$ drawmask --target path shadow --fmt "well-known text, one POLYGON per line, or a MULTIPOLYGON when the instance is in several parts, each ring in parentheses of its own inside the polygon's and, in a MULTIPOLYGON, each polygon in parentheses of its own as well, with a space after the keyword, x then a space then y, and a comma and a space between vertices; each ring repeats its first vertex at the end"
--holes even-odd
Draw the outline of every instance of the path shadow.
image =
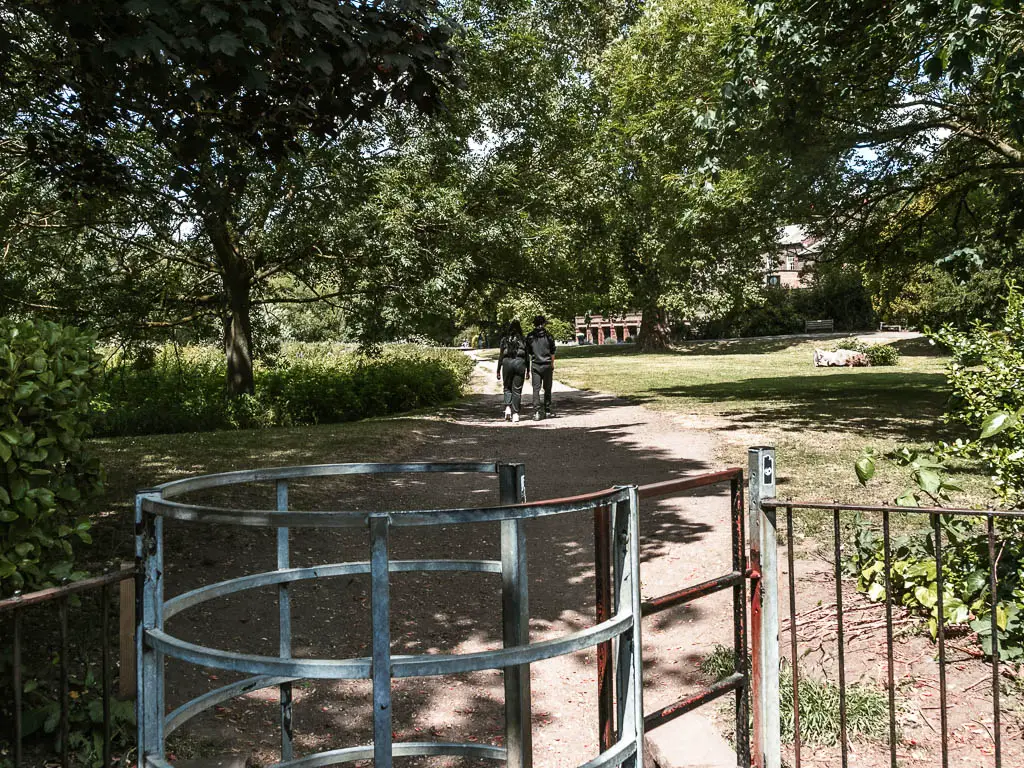
MULTIPOLYGON (((705 458, 680 459, 667 450, 637 441, 638 410, 623 400, 576 391, 557 397, 558 419, 514 428, 499 421, 501 395, 474 396, 446 410, 449 420, 419 417, 380 421, 380 439, 339 445, 330 436, 347 425, 307 430, 308 442, 279 444, 273 430, 207 436, 207 440, 247 445, 237 456, 216 452, 204 467, 187 441, 161 451, 159 439, 131 441, 146 461, 122 464, 109 485, 125 498, 129 487, 144 487, 176 476, 251 467, 350 461, 497 460, 525 463, 529 500, 566 496, 627 483, 643 484, 711 470, 705 458)), ((393 579, 392 652, 424 654, 501 647, 500 581, 493 576, 474 574, 400 574, 393 579)), ((535 638, 564 634, 594 624, 593 515, 581 513, 529 521, 527 525, 531 625, 535 638)), ((395 681, 395 737, 410 740, 476 740, 500 743, 503 720, 501 674, 484 672, 455 678, 395 681)), ((497 478, 492 475, 442 475, 358 476, 292 483, 289 499, 295 509, 401 510, 494 505, 497 501, 497 478)), ((369 654, 369 578, 356 576, 297 583, 291 587, 295 656, 355 658, 369 654)), ((167 523, 167 596, 220 580, 275 568, 274 530, 167 523)), ((235 651, 277 655, 277 590, 273 586, 206 603, 171 620, 168 630, 186 640, 235 651)), ((295 688, 295 727, 302 752, 369 742, 373 730, 366 685, 310 682, 295 688)), ((698 547, 715 531, 716 515, 728 515, 727 487, 689 493, 686 499, 644 504, 641 511, 641 560, 652 564, 679 546, 698 547)), ((189 727, 190 737, 215 749, 273 755, 276 736, 276 693, 272 690, 215 710, 189 727)), ((496 559, 500 550, 497 524, 395 529, 391 543, 392 558, 496 559)), ((291 536, 294 567, 368 559, 366 532, 294 529, 291 536)), ((167 702, 171 707, 238 677, 174 663, 168 663, 167 702)), ((273 505, 273 488, 266 484, 217 490, 192 497, 195 501, 236 507, 273 505)), ((660 617, 653 626, 664 633, 705 617, 709 609, 696 604, 660 617)), ((119 530, 118 540, 130 542, 130 506, 126 498, 98 526, 119 530)), ((568 674, 595 675, 592 652, 573 657, 568 674)), ((684 681, 693 675, 658 659, 648 672, 684 681)), ((578 732, 581 725, 563 710, 545 715, 578 732)), ((692 559, 711 556, 695 548, 692 559)))

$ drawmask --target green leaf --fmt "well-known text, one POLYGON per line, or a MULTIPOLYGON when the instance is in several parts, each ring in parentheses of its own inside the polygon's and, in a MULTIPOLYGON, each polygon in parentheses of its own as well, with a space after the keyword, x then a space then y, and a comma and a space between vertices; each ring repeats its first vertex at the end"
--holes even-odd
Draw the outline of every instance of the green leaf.
POLYGON ((968 575, 965 581, 965 585, 970 594, 978 594, 988 586, 989 580, 987 573, 983 571, 974 571, 968 575))
POLYGON ((9 446, 4 442, 0 441, 0 462, 6 462, 11 458, 12 452, 9 446))
POLYGON ((915 493, 910 490, 906 490, 895 500, 897 505, 902 506, 915 506, 917 503, 917 498, 915 493))
POLYGON ((915 473, 917 481, 922 490, 928 493, 937 493, 942 485, 942 478, 939 473, 931 469, 922 468, 915 473))
POLYGON ((937 604, 937 592, 935 584, 931 584, 929 587, 919 586, 914 591, 914 596, 921 605, 927 608, 931 608, 937 604))
POLYGON ((874 476, 876 466, 874 458, 867 454, 862 454, 855 463, 855 470, 859 481, 862 485, 866 485, 869 480, 874 476))
POLYGON ((13 509, 5 507, 0 509, 0 522, 8 523, 13 522, 19 518, 18 513, 13 509))
POLYGON ((210 50, 214 53, 220 52, 232 57, 242 44, 240 39, 232 33, 225 32, 217 35, 210 40, 210 50))
POLYGON ((1013 415, 1004 411, 998 411, 990 414, 984 419, 979 437, 981 439, 986 439, 1002 432, 1009 427, 1013 425, 1015 419, 1013 415))
POLYGON ((868 590, 868 598, 874 602, 879 602, 885 598, 885 589, 883 585, 876 582, 877 583, 872 583, 868 590))

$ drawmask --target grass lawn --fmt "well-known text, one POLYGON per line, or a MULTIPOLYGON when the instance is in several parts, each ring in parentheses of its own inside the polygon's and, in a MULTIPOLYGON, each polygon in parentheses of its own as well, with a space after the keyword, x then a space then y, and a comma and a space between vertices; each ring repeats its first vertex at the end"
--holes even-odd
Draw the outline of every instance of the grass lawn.
MULTIPOLYGON (((899 445, 919 446, 947 435, 940 418, 947 398, 944 370, 947 359, 921 338, 894 342, 903 354, 899 366, 870 368, 816 368, 811 364, 814 347, 831 348, 835 340, 780 339, 776 340, 693 343, 667 354, 640 355, 628 346, 560 348, 558 358, 558 378, 573 387, 608 392, 652 407, 677 413, 686 427, 714 430, 723 440, 721 461, 745 467, 747 446, 762 444, 776 445, 780 497, 868 503, 891 501, 908 486, 909 478, 898 467, 880 463, 878 475, 867 488, 860 487, 853 470, 854 461, 865 445, 885 452, 899 445)), ((957 480, 967 489, 954 501, 968 505, 989 503, 990 497, 978 472, 955 466, 957 480)))

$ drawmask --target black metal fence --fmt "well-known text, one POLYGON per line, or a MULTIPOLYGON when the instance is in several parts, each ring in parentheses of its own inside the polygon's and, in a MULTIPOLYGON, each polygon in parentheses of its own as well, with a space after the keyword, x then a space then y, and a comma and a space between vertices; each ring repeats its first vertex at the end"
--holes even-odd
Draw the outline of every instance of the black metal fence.
POLYGON ((987 540, 988 598, 992 635, 991 673, 993 765, 997 768, 1004 766, 1001 726, 999 629, 997 623, 998 587, 997 520, 1023 520, 1024 511, 1003 511, 881 505, 877 506, 783 500, 768 498, 761 501, 761 506, 773 519, 780 510, 785 516, 788 570, 788 603, 794 727, 794 766, 800 768, 802 755, 800 724, 800 650, 798 646, 798 607, 801 598, 797 588, 794 528, 794 514, 801 511, 816 510, 832 514, 832 550, 836 603, 835 612, 839 699, 839 718, 841 763, 844 768, 849 765, 848 702, 846 639, 844 631, 843 578, 844 556, 843 515, 851 513, 880 517, 880 521, 872 524, 881 529, 882 539, 886 659, 886 678, 888 693, 888 735, 889 757, 892 768, 898 765, 896 685, 894 670, 894 598, 891 581, 893 570, 892 515, 921 517, 928 521, 933 542, 932 551, 935 570, 937 620, 935 630, 940 723, 941 765, 946 768, 950 765, 949 702, 947 686, 947 629, 943 604, 945 587, 943 554, 944 540, 942 519, 947 518, 974 521, 987 540))
MULTIPOLYGON (((111 640, 118 635, 117 624, 112 625, 114 587, 135 578, 135 568, 129 568, 61 586, 0 600, 0 625, 9 629, 11 638, 10 697, 0 710, 9 710, 11 715, 3 730, 7 731, 14 768, 26 765, 52 765, 57 758, 63 768, 71 765, 72 701, 80 698, 79 690, 72 690, 73 671, 87 670, 99 646, 100 694, 102 712, 100 753, 104 768, 109 768, 113 762, 112 725, 113 678, 111 640), (57 668, 56 679, 52 681, 57 705, 56 746, 39 747, 27 755, 25 747, 25 721, 26 669, 44 670, 55 660, 57 668), (54 619, 57 625, 55 654, 50 654, 54 619)), ((134 665, 129 663, 130 686, 134 687, 134 665)), ((133 609, 125 622, 129 628, 134 622, 133 609)))

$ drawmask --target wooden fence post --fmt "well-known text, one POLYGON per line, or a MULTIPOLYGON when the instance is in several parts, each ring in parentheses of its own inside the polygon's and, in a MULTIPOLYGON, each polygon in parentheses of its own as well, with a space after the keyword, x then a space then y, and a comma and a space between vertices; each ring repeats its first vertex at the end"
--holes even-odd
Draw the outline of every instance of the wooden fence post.
MULTIPOLYGON (((126 578, 119 582, 119 697, 123 699, 132 699, 136 697, 136 660, 135 631, 135 578, 126 578)), ((133 570, 134 562, 122 562, 121 571, 133 570)))

